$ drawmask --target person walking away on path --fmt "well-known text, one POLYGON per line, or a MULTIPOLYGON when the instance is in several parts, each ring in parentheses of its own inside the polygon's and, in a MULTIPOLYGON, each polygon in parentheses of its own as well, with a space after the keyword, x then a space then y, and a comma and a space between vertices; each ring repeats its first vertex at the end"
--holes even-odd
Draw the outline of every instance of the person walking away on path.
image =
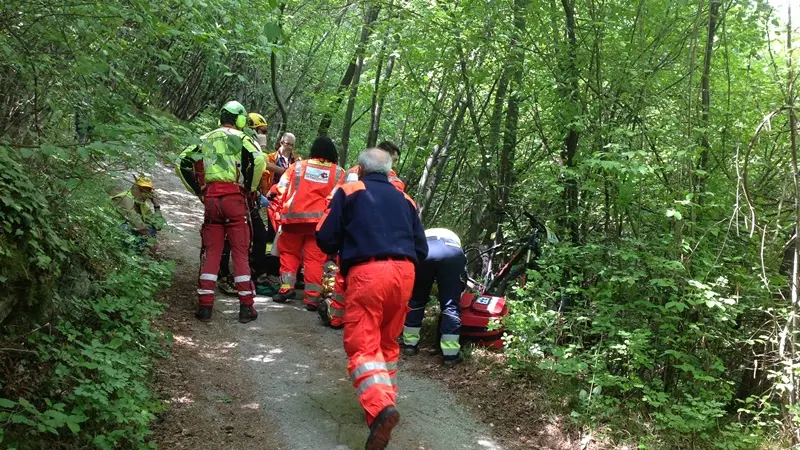
POLYGON ((141 250, 149 238, 155 238, 158 231, 163 228, 164 220, 160 211, 160 205, 154 192, 152 179, 144 175, 139 175, 129 189, 122 190, 118 192, 112 191, 111 199, 114 206, 125 221, 120 227, 131 232, 136 238, 136 250, 141 250), (152 211, 148 204, 148 200, 152 205, 152 211))
POLYGON ((344 185, 335 193, 325 218, 320 224, 316 233, 317 242, 322 250, 328 254, 339 253, 342 273, 345 277, 346 295, 343 345, 349 359, 348 370, 361 405, 366 410, 366 419, 370 429, 365 449, 372 450, 385 448, 400 417, 395 407, 397 388, 395 380, 399 350, 397 339, 401 332, 413 286, 416 263, 425 259, 428 251, 426 238, 413 200, 390 184, 388 177, 391 167, 391 156, 383 150, 374 148, 362 152, 359 156, 362 177, 360 181, 344 185))
POLYGON ((327 205, 327 198, 333 190, 343 183, 345 176, 344 170, 337 166, 338 154, 334 144, 329 137, 318 137, 312 145, 309 159, 290 165, 282 177, 276 188, 278 201, 281 206, 280 221, 280 233, 277 241, 280 260, 280 278, 281 284, 279 292, 273 296, 273 301, 283 303, 295 296, 294 287, 302 260, 305 277, 305 293, 303 301, 308 311, 316 311, 322 291, 323 266, 327 256, 318 248, 314 235, 316 227, 324 215, 327 205))
POLYGON ((217 281, 221 256, 226 235, 230 243, 234 269, 234 278, 240 302, 239 321, 245 323, 255 320, 258 315, 254 307, 254 285, 251 279, 248 255, 251 234, 247 193, 258 189, 266 160, 255 142, 241 130, 247 125, 247 112, 241 104, 235 101, 230 101, 224 105, 220 113, 220 127, 202 136, 200 145, 189 146, 181 154, 181 162, 178 172, 186 185, 203 201, 205 209, 202 230, 201 268, 198 285, 199 306, 196 316, 199 320, 206 322, 211 320, 214 298, 214 289, 217 281))
MULTIPOLYGON (((344 312, 345 294, 345 281, 341 271, 337 271, 334 277, 334 291, 330 299, 325 299, 320 303, 320 307, 318 311, 320 318, 323 324, 334 329, 341 329, 343 326, 342 319, 344 312)), ((383 141, 376 147, 387 152, 391 155, 392 164, 392 168, 389 172, 388 177, 390 183, 402 193, 405 189, 405 185, 395 172, 396 167, 400 157, 400 150, 395 144, 390 141, 383 141)), ((353 183, 358 181, 361 169, 358 164, 348 171, 345 183, 353 183)))
POLYGON ((406 317, 403 332, 403 353, 408 356, 417 355, 421 329, 425 312, 425 307, 429 301, 433 283, 437 282, 440 314, 438 335, 445 366, 453 366, 462 361, 459 344, 461 321, 461 312, 460 301, 466 278, 466 257, 462 249, 459 237, 452 231, 442 228, 434 228, 425 231, 429 250, 427 258, 418 265, 412 297, 409 303, 410 310, 406 317))
MULTIPOLYGON (((249 258, 252 280, 256 280, 270 269, 267 259, 267 244, 272 241, 260 213, 260 206, 266 202, 266 198, 257 191, 250 193, 251 197, 248 202, 252 232, 249 258)), ((218 277, 218 287, 228 295, 238 295, 238 290, 230 273, 230 241, 226 238, 223 249, 218 277)), ((261 114, 250 112, 247 116, 247 125, 242 131, 258 143, 262 151, 266 146, 267 122, 261 114)))

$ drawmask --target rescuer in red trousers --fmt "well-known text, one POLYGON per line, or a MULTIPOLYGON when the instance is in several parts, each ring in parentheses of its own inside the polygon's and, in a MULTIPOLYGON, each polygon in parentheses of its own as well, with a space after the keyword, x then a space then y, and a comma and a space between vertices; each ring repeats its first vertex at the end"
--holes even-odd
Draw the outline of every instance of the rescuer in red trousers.
POLYGON ((235 275, 234 279, 240 302, 239 321, 245 323, 255 320, 258 314, 254 307, 255 288, 251 278, 248 256, 251 238, 251 226, 247 195, 258 188, 265 165, 265 158, 258 145, 241 130, 247 125, 247 112, 240 103, 232 101, 225 104, 220 113, 220 127, 202 136, 198 145, 190 145, 181 154, 181 162, 177 171, 187 188, 202 199, 205 209, 202 230, 201 268, 198 285, 199 308, 195 316, 203 322, 210 322, 214 300, 214 290, 217 281, 221 256, 226 238, 230 243, 235 275))
POLYGON ((279 292, 273 296, 273 301, 281 303, 295 297, 294 287, 298 271, 302 260, 305 277, 305 295, 303 301, 308 311, 316 311, 322 291, 323 268, 326 256, 317 245, 314 234, 317 225, 323 217, 328 204, 327 199, 333 190, 343 183, 345 175, 344 170, 337 166, 337 152, 334 144, 329 137, 321 137, 316 139, 312 145, 309 159, 296 162, 287 168, 276 188, 278 201, 281 206, 280 220, 281 228, 278 240, 278 249, 280 260, 280 278, 281 284, 279 292))
MULTIPOLYGON (((344 313, 345 293, 345 281, 341 271, 337 271, 335 277, 334 292, 330 300, 326 300, 320 303, 319 314, 323 324, 335 329, 341 329, 343 326, 342 318, 344 313)), ((388 179, 391 184, 401 192, 404 192, 405 184, 396 174, 394 170, 396 167, 400 157, 400 150, 395 144, 390 141, 383 141, 376 147, 390 153, 392 160, 392 168, 388 175, 388 179)), ((345 183, 350 183, 357 182, 360 176, 361 170, 358 164, 348 171, 345 183)), ((329 199, 332 199, 333 192, 329 199)))
POLYGON ((388 177, 392 164, 391 155, 382 149, 370 149, 359 154, 361 181, 343 185, 335 192, 326 216, 317 228, 316 239, 319 246, 326 254, 340 254, 340 269, 345 278, 344 347, 349 359, 348 370, 361 405, 365 410, 370 431, 366 445, 367 450, 385 449, 392 431, 399 421, 399 414, 395 407, 397 387, 395 381, 400 347, 396 340, 401 333, 413 287, 416 263, 425 259, 428 251, 426 237, 413 201, 390 184, 388 177))

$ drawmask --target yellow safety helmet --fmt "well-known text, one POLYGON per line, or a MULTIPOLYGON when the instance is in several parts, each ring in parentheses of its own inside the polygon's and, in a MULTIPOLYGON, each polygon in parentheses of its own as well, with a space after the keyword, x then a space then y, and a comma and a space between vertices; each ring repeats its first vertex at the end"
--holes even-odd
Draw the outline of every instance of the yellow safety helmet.
POLYGON ((266 127, 267 123, 264 117, 257 113, 249 113, 247 117, 247 127, 252 129, 256 129, 260 127, 266 127))
POLYGON ((149 188, 152 189, 153 187, 153 183, 151 178, 145 175, 139 175, 135 180, 135 184, 141 187, 149 188))

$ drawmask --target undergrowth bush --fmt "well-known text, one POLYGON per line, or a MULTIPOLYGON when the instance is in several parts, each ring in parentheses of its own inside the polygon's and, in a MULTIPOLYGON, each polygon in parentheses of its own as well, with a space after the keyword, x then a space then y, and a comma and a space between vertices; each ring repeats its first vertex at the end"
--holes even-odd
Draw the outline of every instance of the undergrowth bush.
POLYGON ((112 182, 106 173, 88 165, 68 165, 75 153, 61 148, 57 154, 27 154, 0 147, 0 228, 0 275, 5 289, 0 299, 12 311, 3 324, 0 355, 0 445, 4 448, 32 449, 47 448, 148 448, 148 426, 163 406, 150 387, 154 359, 162 353, 165 336, 151 324, 164 308, 154 297, 158 290, 171 282, 172 266, 132 252, 123 244, 127 236, 119 227, 121 220, 111 205, 106 191, 112 182))
POLYGON ((694 261, 696 273, 709 274, 701 280, 688 276, 684 265, 670 258, 666 242, 662 249, 633 239, 610 247, 592 243, 575 248, 566 244, 548 249, 540 262, 542 271, 530 271, 527 285, 517 290, 520 300, 512 301, 512 314, 506 320, 511 368, 525 372, 539 372, 562 375, 572 388, 572 418, 582 425, 605 427, 622 440, 622 429, 627 436, 644 436, 636 442, 641 448, 656 449, 709 448, 732 449, 756 449, 780 434, 779 410, 775 396, 766 384, 757 387, 742 385, 754 376, 747 355, 763 358, 767 322, 763 311, 770 311, 777 316, 786 314, 787 303, 772 298, 751 276, 740 252, 734 257, 721 256, 723 264, 714 266, 711 259, 694 261), (560 315, 551 307, 565 294, 573 301, 570 309, 560 315), (565 285, 564 270, 571 274, 565 285))

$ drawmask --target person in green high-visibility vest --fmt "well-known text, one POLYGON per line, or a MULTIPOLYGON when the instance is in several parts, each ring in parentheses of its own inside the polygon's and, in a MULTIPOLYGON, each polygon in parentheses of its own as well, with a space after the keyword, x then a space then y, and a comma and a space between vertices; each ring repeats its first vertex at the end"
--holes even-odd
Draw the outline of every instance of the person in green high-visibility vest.
POLYGON ((111 193, 112 203, 125 221, 120 227, 129 231, 139 238, 137 245, 139 249, 145 244, 148 238, 154 238, 159 230, 163 228, 164 220, 160 212, 160 205, 154 193, 152 178, 140 174, 129 189, 111 193), (152 204, 152 208, 148 203, 152 204))
POLYGON ((250 205, 258 199, 251 193, 258 189, 266 161, 257 143, 243 131, 247 125, 247 111, 239 102, 231 101, 221 107, 219 127, 200 137, 199 144, 188 145, 181 154, 177 173, 188 189, 200 198, 204 205, 204 222, 202 228, 201 268, 197 290, 199 307, 195 315, 200 321, 207 322, 211 319, 221 258, 225 240, 230 243, 231 255, 234 265, 234 281, 240 301, 239 322, 246 323, 257 319, 258 313, 254 307, 255 287, 251 277, 248 255, 251 241, 251 230, 250 205))

